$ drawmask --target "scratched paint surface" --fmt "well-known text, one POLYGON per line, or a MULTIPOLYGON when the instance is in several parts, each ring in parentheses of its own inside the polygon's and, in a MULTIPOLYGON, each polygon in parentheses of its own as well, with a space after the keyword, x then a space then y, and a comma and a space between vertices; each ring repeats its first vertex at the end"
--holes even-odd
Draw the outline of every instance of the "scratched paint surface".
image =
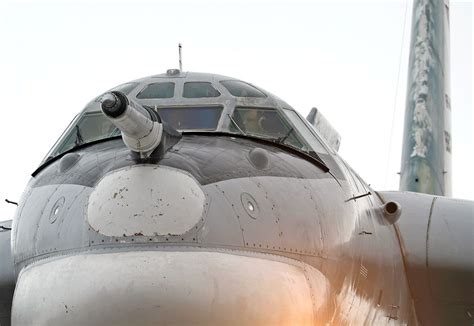
POLYGON ((205 197, 203 192, 195 180, 185 173, 167 167, 139 165, 115 171, 105 176, 98 184, 90 196, 88 208, 88 222, 99 233, 110 236, 157 235, 180 235, 188 231, 198 223, 204 211, 205 197))
POLYGON ((448 68, 448 56, 446 52, 447 33, 448 29, 445 17, 445 5, 443 1, 437 0, 419 0, 414 2, 408 89, 407 96, 401 173, 400 190, 413 191, 439 195, 448 195, 450 187, 446 185, 445 176, 449 163, 444 157, 450 157, 450 142, 449 119, 450 110, 449 97, 449 81, 445 72, 448 68))

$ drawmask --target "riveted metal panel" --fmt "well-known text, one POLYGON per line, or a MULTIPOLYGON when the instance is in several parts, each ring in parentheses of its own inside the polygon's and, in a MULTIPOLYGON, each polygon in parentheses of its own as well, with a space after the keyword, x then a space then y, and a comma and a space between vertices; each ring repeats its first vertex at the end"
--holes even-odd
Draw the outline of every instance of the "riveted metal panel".
MULTIPOLYGON (((336 217, 345 212, 336 205, 331 205, 330 198, 340 191, 340 187, 334 180, 328 179, 307 180, 295 178, 273 177, 253 177, 228 180, 216 183, 217 188, 225 196, 237 217, 243 232, 243 238, 247 247, 262 249, 269 249, 293 253, 316 255, 323 255, 324 247, 324 236, 322 232, 322 217, 328 213, 332 217, 336 217)), ((327 234, 334 244, 341 243, 336 234, 327 234)), ((352 229, 343 223, 338 233, 344 232, 349 233, 352 229)), ((335 223, 332 218, 324 223, 335 223)))
POLYGON ((239 179, 233 179, 216 183, 217 188, 229 203, 235 216, 238 220, 242 229, 244 242, 246 247, 272 249, 278 250, 281 248, 280 231, 278 224, 279 218, 271 198, 259 182, 265 178, 241 178, 239 179), (252 217, 247 211, 244 205, 249 205, 253 205, 254 212, 252 217))
POLYGON ((108 174, 99 182, 89 198, 87 217, 88 221, 92 228, 103 235, 112 236, 132 236, 138 234, 146 236, 171 235, 182 235, 190 230, 201 221, 205 212, 205 196, 199 185, 192 176, 179 170, 161 166, 145 165, 137 165, 114 171, 108 174))
POLYGON ((17 262, 32 256, 36 254, 36 239, 41 218, 52 195, 56 192, 60 185, 49 185, 32 189, 27 202, 23 205, 20 215, 16 216, 15 226, 16 237, 13 245, 14 253, 14 262, 17 263, 17 262))
POLYGON ((321 255, 323 248, 323 243, 318 214, 314 209, 316 204, 311 200, 310 189, 307 183, 302 179, 280 179, 276 180, 262 180, 263 186, 274 203, 280 220, 279 224, 281 231, 279 235, 283 251, 298 252, 316 255, 321 255))
POLYGON ((207 215, 204 219, 204 224, 198 234, 199 243, 200 242, 213 245, 220 245, 241 246, 244 244, 243 233, 236 214, 226 196, 222 191, 217 184, 211 184, 203 187, 207 197, 209 206, 207 215))
POLYGON ((87 239, 84 239, 84 230, 85 226, 84 221, 84 203, 86 202, 88 195, 92 189, 88 187, 77 185, 66 184, 59 186, 55 192, 51 195, 38 222, 37 234, 35 236, 36 241, 35 246, 36 251, 39 255, 60 250, 66 250, 80 247, 87 244, 87 239))

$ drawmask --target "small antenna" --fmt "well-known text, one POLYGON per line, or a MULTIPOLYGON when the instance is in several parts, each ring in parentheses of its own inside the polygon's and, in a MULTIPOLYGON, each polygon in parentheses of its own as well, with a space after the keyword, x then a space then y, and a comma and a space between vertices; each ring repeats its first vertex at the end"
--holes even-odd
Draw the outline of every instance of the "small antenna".
POLYGON ((183 71, 182 68, 182 47, 181 43, 178 44, 179 52, 179 68, 181 72, 183 71))

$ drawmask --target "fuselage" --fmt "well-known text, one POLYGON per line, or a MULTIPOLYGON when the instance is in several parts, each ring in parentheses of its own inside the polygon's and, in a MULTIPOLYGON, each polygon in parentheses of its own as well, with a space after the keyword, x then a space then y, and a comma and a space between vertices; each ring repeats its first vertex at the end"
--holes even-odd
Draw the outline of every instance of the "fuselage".
MULTIPOLYGON (((210 83, 221 93, 211 98, 195 98, 193 103, 207 108, 220 104, 223 113, 215 130, 188 130, 158 157, 142 158, 132 154, 120 137, 109 137, 86 143, 76 145, 52 156, 35 172, 21 200, 14 222, 12 237, 13 258, 17 282, 11 318, 14 324, 242 324, 373 324, 407 324, 415 321, 396 227, 385 218, 381 209, 384 202, 313 130, 308 129, 314 140, 307 140, 299 128, 290 145, 223 128, 238 108, 256 107, 265 109, 292 110, 287 104, 262 90, 265 98, 231 96, 219 85, 219 76, 212 76, 210 83), (304 146, 311 147, 312 151, 300 151, 304 146)), ((199 81, 201 76, 170 77, 179 93, 186 81, 199 81)), ((171 98, 165 105, 186 107, 192 100, 171 98)), ((144 100, 141 104, 156 108, 161 103, 144 100)), ((244 128, 258 128, 239 120, 244 128)), ((140 90, 134 90, 130 96, 136 96, 140 90)))

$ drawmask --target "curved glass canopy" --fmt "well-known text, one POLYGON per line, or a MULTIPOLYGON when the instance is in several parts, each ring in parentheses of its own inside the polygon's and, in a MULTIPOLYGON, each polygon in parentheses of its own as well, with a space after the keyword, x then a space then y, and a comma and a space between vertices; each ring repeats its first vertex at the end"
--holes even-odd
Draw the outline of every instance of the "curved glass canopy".
MULTIPOLYGON (((234 108, 232 115, 228 115, 228 123, 221 126, 218 133, 227 132, 233 134, 239 134, 274 141, 278 143, 287 145, 304 152, 321 152, 322 147, 308 127, 293 110, 278 110, 271 108, 243 107, 234 108)), ((54 157, 81 145, 120 135, 120 131, 112 123, 101 111, 86 109, 75 118, 49 153, 48 158, 54 157)), ((198 131, 211 133, 216 131, 223 114, 223 106, 203 106, 173 107, 166 107, 156 108, 162 120, 177 130, 183 132, 198 131)))
MULTIPOLYGON (((257 88, 250 84, 223 76, 195 73, 186 73, 184 78, 165 78, 161 76, 154 76, 120 85, 112 89, 124 92, 131 100, 158 112, 162 120, 175 129, 183 133, 195 132, 240 134, 244 136, 263 139, 287 146, 304 153, 328 153, 314 130, 296 111, 284 108, 288 105, 276 97, 257 88)), ((62 154, 82 145, 119 136, 120 132, 100 110, 101 95, 86 107, 71 123, 50 151, 43 162, 62 154)))

